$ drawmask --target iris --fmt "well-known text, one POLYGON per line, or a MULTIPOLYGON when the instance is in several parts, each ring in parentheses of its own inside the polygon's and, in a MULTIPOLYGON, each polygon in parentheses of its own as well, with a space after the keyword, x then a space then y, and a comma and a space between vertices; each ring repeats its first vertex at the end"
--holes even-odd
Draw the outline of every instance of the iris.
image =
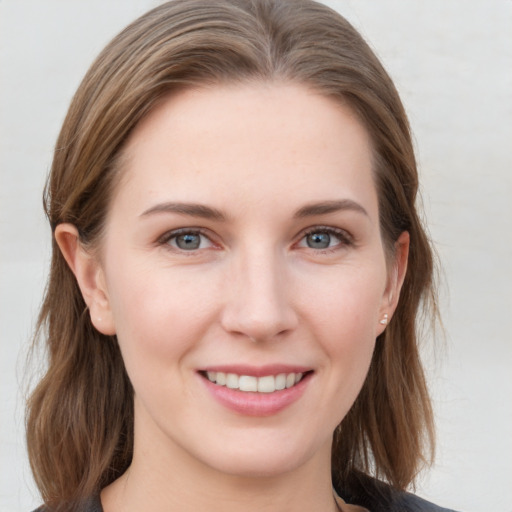
POLYGON ((330 247, 331 238, 330 234, 323 232, 315 232, 307 235, 306 240, 308 247, 315 249, 324 249, 330 247))

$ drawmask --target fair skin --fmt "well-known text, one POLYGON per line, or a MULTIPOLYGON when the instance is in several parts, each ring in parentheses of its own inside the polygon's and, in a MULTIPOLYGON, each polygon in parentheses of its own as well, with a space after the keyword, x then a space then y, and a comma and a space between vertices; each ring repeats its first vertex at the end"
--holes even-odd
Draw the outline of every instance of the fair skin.
POLYGON ((105 512, 146 510, 159 511, 335 511, 330 471, 332 433, 352 405, 365 379, 377 337, 386 327, 380 320, 394 312, 405 271, 408 247, 407 232, 398 239, 393 257, 386 258, 379 226, 377 194, 372 177, 372 164, 369 135, 349 109, 298 85, 255 83, 184 91, 167 99, 136 127, 126 146, 122 177, 109 207, 104 236, 96 252, 81 247, 74 226, 61 223, 55 232, 58 244, 77 278, 96 329, 106 334, 116 334, 135 393, 135 432, 133 461, 126 474, 101 492, 105 512), (219 374, 233 373, 235 385, 243 386, 240 375, 249 377, 246 382, 272 386, 256 392, 227 388, 219 374), (292 375, 289 388, 273 390, 279 381, 292 375))

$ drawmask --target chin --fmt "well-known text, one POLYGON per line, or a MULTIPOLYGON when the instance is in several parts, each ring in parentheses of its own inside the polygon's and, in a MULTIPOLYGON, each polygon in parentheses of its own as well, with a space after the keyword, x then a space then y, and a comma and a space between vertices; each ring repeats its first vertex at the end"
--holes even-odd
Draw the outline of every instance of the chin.
POLYGON ((315 461, 319 458, 330 460, 331 440, 323 448, 316 445, 308 447, 303 444, 291 444, 287 446, 282 443, 270 443, 265 446, 261 443, 253 442, 249 449, 248 443, 240 444, 234 444, 230 447, 223 447, 222 453, 212 458, 210 467, 222 473, 245 478, 274 478, 294 471, 315 461))
POLYGON ((250 458, 244 457, 244 460, 230 460, 226 459, 220 464, 216 464, 215 469, 225 474, 241 478, 256 479, 276 478, 284 474, 292 472, 304 463, 296 458, 286 457, 279 458, 267 456, 268 457, 258 457, 250 458))

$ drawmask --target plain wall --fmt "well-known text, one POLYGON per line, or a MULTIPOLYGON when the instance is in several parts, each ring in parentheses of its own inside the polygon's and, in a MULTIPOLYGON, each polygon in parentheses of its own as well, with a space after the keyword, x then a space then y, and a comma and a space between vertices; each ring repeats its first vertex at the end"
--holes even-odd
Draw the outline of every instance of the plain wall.
MULTIPOLYGON (((431 235, 437 246, 443 266, 441 304, 446 334, 425 347, 426 364, 435 401, 439 440, 437 465, 421 479, 418 493, 442 505, 465 511, 512 511, 512 340, 510 325, 512 311, 512 2, 508 0, 353 0, 327 2, 348 18, 368 39, 394 79, 410 116, 420 165, 424 204, 431 235)), ((46 279, 50 233, 42 213, 41 196, 54 142, 70 100, 86 69, 105 43, 132 19, 160 2, 147 0, 0 0, 0 471, 0 509, 5 512, 29 511, 40 502, 33 485, 25 453, 23 417, 26 351, 46 279)))

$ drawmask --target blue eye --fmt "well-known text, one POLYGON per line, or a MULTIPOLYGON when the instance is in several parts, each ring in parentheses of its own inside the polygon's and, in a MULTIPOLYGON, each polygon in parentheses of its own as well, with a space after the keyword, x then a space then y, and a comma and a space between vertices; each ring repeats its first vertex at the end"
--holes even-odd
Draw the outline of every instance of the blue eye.
POLYGON ((298 246, 317 250, 334 249, 349 246, 352 242, 350 235, 344 231, 332 228, 322 227, 314 228, 305 233, 298 246))
POLYGON ((161 242, 183 251, 195 251, 201 249, 212 247, 212 243, 208 237, 197 231, 182 231, 170 233, 161 242))
POLYGON ((187 234, 179 235, 175 237, 176 246, 183 250, 194 250, 199 248, 201 244, 201 235, 193 233, 189 233, 187 234))
POLYGON ((324 249, 329 247, 331 242, 331 236, 329 233, 321 232, 310 233, 310 234, 306 235, 306 243, 309 248, 318 249, 324 249))

